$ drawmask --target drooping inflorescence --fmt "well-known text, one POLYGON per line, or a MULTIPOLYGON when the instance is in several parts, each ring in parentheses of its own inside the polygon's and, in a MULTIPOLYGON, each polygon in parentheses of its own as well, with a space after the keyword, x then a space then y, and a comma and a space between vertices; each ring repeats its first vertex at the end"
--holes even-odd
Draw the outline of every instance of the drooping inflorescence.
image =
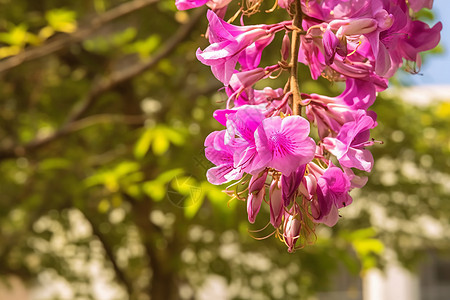
MULTIPOLYGON (((270 206, 270 222, 278 236, 285 242, 290 252, 312 240, 315 225, 320 222, 332 227, 338 222, 338 209, 352 204, 350 190, 363 187, 367 181, 367 177, 355 175, 354 169, 371 172, 374 161, 369 148, 375 141, 370 136, 370 130, 377 126, 376 113, 367 110, 375 102, 377 92, 387 89, 389 79, 407 61, 419 68, 421 64, 420 52, 432 49, 439 43, 442 26, 440 22, 430 28, 426 23, 414 19, 414 14, 423 8, 432 8, 433 0, 277 0, 277 6, 288 11, 292 19, 274 24, 248 25, 232 25, 224 20, 230 0, 176 0, 177 7, 181 10, 207 5, 211 10, 207 11, 209 47, 197 50, 197 58, 211 69, 214 76, 224 84, 228 99, 226 108, 215 112, 214 117, 226 129, 210 133, 205 142, 205 155, 215 166, 207 171, 207 179, 214 184, 222 184, 237 180, 248 185, 246 199, 249 222, 253 223, 264 201, 270 206), (344 81, 346 89, 337 97, 301 93, 298 88, 297 63, 308 65, 313 80, 321 76, 333 81, 344 81), (260 67, 262 51, 271 43, 278 32, 285 33, 280 48, 282 58, 273 65, 260 67), (257 82, 283 71, 288 72, 289 78, 284 88, 273 89, 269 87, 259 90, 252 88, 257 82), (311 124, 318 130, 316 141, 310 137, 311 124)), ((263 0, 253 1, 245 0, 238 11, 232 14, 234 20, 240 14, 248 16, 257 11, 263 0)))

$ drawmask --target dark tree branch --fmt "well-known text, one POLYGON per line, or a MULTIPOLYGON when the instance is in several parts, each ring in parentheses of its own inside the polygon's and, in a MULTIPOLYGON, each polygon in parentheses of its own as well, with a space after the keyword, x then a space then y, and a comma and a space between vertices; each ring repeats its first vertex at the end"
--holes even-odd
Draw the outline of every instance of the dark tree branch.
POLYGON ((98 239, 101 243, 105 252, 107 258, 110 262, 113 268, 118 280, 124 285, 129 295, 133 295, 133 287, 132 282, 128 279, 126 275, 120 268, 117 263, 114 252, 112 248, 107 239, 99 229, 98 225, 94 218, 84 211, 80 210, 84 215, 86 219, 90 224, 92 228, 94 234, 98 239))
POLYGON ((177 275, 173 270, 173 266, 169 263, 169 257, 173 258, 178 255, 181 251, 173 253, 173 249, 168 248, 164 249, 160 249, 157 245, 159 239, 165 238, 162 229, 149 220, 149 216, 152 210, 152 202, 149 198, 142 201, 135 199, 129 194, 122 192, 122 196, 131 204, 134 223, 138 228, 142 242, 149 260, 149 266, 152 271, 152 275, 149 294, 151 295, 151 299, 155 299, 174 300, 178 299, 178 292, 176 288, 177 275))
POLYGON ((31 48, 14 56, 8 58, 0 62, 0 73, 7 71, 25 62, 41 58, 52 54, 63 49, 64 49, 73 44, 82 41, 92 35, 97 30, 105 24, 125 15, 143 8, 158 1, 159 0, 133 0, 135 1, 127 2, 93 18, 79 29, 73 33, 44 44, 41 46, 31 48))
POLYGON ((73 123, 80 119, 88 110, 100 95, 129 80, 156 66, 162 59, 170 55, 177 47, 189 34, 194 28, 197 23, 204 14, 204 9, 198 9, 191 17, 188 23, 181 25, 179 29, 152 58, 145 62, 138 62, 123 70, 119 70, 115 71, 108 77, 95 80, 90 90, 79 104, 74 106, 66 121, 59 129, 49 136, 42 138, 37 138, 25 145, 18 145, 4 149, 0 149, 0 160, 21 157, 50 143, 73 131, 73 123))

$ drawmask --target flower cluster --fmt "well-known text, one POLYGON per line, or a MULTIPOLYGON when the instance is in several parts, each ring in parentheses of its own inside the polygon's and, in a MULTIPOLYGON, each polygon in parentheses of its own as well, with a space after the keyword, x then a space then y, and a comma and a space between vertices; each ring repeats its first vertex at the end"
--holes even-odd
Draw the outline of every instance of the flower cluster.
MULTIPOLYGON (((274 24, 248 25, 233 25, 223 20, 231 0, 175 0, 178 9, 189 9, 206 4, 211 10, 207 12, 209 47, 197 50, 197 58, 211 69, 214 76, 224 84, 228 99, 226 109, 217 110, 213 117, 226 128, 212 133, 205 140, 205 155, 215 166, 207 171, 207 179, 214 184, 222 184, 237 180, 248 185, 247 190, 236 194, 239 199, 246 192, 248 219, 253 224, 264 200, 270 207, 270 221, 278 237, 285 242, 290 252, 304 245, 312 234, 317 223, 335 226, 339 217, 339 209, 353 203, 349 192, 354 188, 362 188, 367 181, 367 177, 355 175, 355 170, 370 172, 375 161, 368 147, 376 141, 370 138, 370 130, 377 126, 377 115, 368 109, 374 103, 377 93, 387 88, 389 79, 407 61, 415 72, 421 65, 420 52, 432 49, 439 43, 442 26, 440 22, 431 27, 413 17, 421 8, 431 8, 433 0, 278 0, 277 5, 288 12, 292 19, 274 24), (333 81, 345 81, 346 89, 337 97, 302 93, 298 90, 297 67, 299 62, 308 66, 313 80, 321 76, 333 81), (262 53, 280 31, 285 34, 280 46, 281 58, 275 65, 259 67, 262 53), (255 83, 275 73, 288 72, 289 78, 284 88, 273 89, 269 87, 259 90, 254 89, 255 83), (310 137, 311 124, 317 131, 316 140, 310 137)), ((238 13, 249 15, 256 11, 263 0, 252 1, 253 9, 241 7, 238 13)))

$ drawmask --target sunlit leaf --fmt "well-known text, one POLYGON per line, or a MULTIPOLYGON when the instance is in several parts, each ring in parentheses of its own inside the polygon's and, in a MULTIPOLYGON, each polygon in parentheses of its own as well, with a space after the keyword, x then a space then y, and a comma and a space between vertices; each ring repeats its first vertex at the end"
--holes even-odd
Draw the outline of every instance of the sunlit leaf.
POLYGON ((185 137, 181 132, 171 128, 166 128, 165 133, 167 137, 170 141, 172 143, 179 146, 184 144, 185 142, 185 137))
POLYGON ((144 132, 140 137, 137 142, 134 148, 134 155, 137 159, 141 159, 145 156, 149 149, 151 142, 153 138, 153 128, 149 128, 144 131, 144 132))
POLYGON ((7 57, 16 55, 21 52, 21 47, 17 46, 9 46, 5 47, 1 47, 0 50, 0 59, 5 58, 7 57))
POLYGON ((121 177, 130 173, 132 173, 137 171, 140 169, 140 165, 136 162, 130 161, 125 161, 121 163, 114 169, 114 172, 115 176, 120 177, 121 177))
POLYGON ((152 150, 155 155, 159 156, 165 153, 169 148, 170 144, 168 139, 163 130, 156 129, 154 130, 153 131, 152 146, 152 150))
POLYGON ((167 192, 166 187, 165 185, 159 182, 154 180, 155 181, 148 181, 142 184, 142 188, 144 193, 155 201, 159 201, 163 200, 167 192))
POLYGON ((194 191, 198 189, 200 189, 200 187, 197 182, 193 177, 187 176, 176 176, 173 181, 172 179, 171 185, 174 189, 184 195, 189 195, 194 191))
POLYGON ((190 219, 194 217, 197 213, 201 207, 204 201, 204 195, 205 197, 204 191, 199 188, 195 189, 195 188, 190 189, 190 194, 184 203, 184 213, 186 217, 186 218, 190 219))
POLYGON ((77 27, 76 18, 76 12, 69 10, 60 8, 62 9, 56 9, 50 10, 46 12, 45 17, 50 26, 56 31, 70 33, 75 31, 77 27))
POLYGON ((161 38, 157 35, 151 35, 146 39, 137 41, 125 48, 125 51, 131 53, 137 53, 142 57, 144 58, 149 56, 157 49, 161 42, 161 38))
POLYGON ((183 169, 177 168, 179 169, 174 169, 166 171, 162 173, 158 176, 156 180, 159 182, 164 183, 166 183, 172 180, 173 179, 177 178, 177 176, 179 176, 184 173, 183 169))

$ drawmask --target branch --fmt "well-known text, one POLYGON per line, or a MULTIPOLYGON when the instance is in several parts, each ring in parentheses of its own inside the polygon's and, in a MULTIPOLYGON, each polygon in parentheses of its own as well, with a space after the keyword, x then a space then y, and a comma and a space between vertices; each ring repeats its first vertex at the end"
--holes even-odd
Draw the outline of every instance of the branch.
POLYGON ((132 295, 133 291, 133 287, 132 284, 125 274, 120 268, 117 263, 114 252, 107 240, 107 239, 99 229, 94 219, 89 214, 84 211, 80 210, 83 214, 92 227, 93 233, 98 239, 101 243, 105 252, 106 256, 111 263, 118 280, 124 284, 129 295, 132 295))
MULTIPOLYGON (((300 43, 300 35, 297 30, 293 30, 292 33, 291 58, 290 67, 291 65, 291 70, 290 77, 289 81, 293 99, 293 115, 301 115, 301 98, 299 90, 298 77, 298 59, 300 43)), ((294 4, 295 10, 293 21, 293 26, 301 29, 302 17, 302 13, 300 0, 295 0, 294 4)))
POLYGON ((51 41, 40 46, 31 48, 0 62, 0 73, 7 71, 25 62, 44 57, 66 48, 71 45, 87 38, 105 24, 113 20, 143 8, 158 1, 159 0, 133 0, 135 1, 127 2, 91 19, 87 24, 73 33, 64 37, 51 41))
POLYGON ((198 9, 191 17, 189 22, 181 25, 179 29, 165 44, 160 51, 159 51, 149 60, 145 62, 139 62, 123 70, 119 70, 112 73, 109 77, 97 80, 93 87, 82 102, 81 106, 70 113, 66 123, 68 123, 79 118, 85 111, 87 111, 97 96, 98 96, 118 85, 123 83, 131 79, 152 68, 158 64, 160 60, 170 55, 176 48, 189 34, 194 28, 200 18, 204 13, 204 9, 198 9))
POLYGON ((81 101, 79 105, 74 106, 67 119, 60 129, 48 136, 43 138, 37 138, 25 145, 17 145, 4 149, 0 149, 0 160, 23 156, 30 152, 40 148, 48 144, 73 131, 73 123, 80 119, 100 95, 125 82, 156 66, 162 59, 170 55, 177 47, 189 34, 194 28, 197 23, 204 14, 204 9, 198 9, 191 17, 188 23, 182 24, 178 30, 152 58, 145 62, 139 62, 123 70, 119 70, 115 71, 108 77, 95 80, 90 90, 87 94, 81 101))

